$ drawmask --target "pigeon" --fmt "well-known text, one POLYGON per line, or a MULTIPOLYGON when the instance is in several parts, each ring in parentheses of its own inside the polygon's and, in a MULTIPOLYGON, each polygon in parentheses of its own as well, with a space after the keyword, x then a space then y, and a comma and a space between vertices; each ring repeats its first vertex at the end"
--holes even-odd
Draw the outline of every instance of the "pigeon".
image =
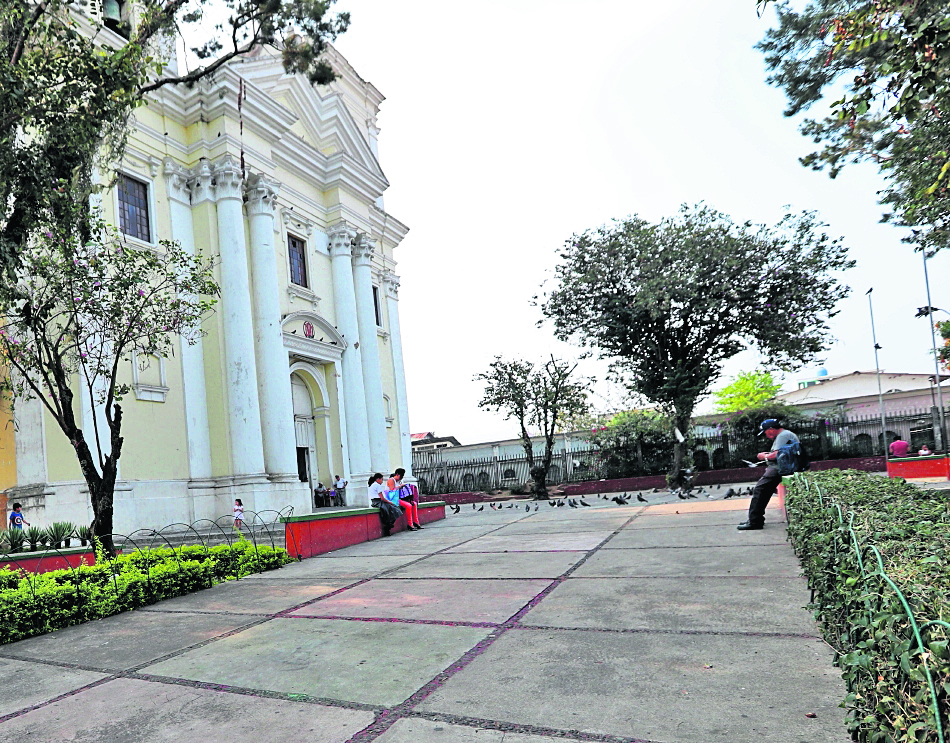
POLYGON ((477 509, 480 512, 484 510, 484 505, 483 505, 477 509))
POLYGON ((721 484, 717 484, 716 487, 717 490, 721 489, 721 484))
POLYGON ((489 503, 489 507, 493 510, 495 510, 495 504, 491 502, 489 503))
POLYGON ((559 501, 558 502, 558 507, 564 507, 565 505, 565 503, 563 499, 559 501))
POLYGON ((611 499, 611 500, 617 504, 619 505, 623 505, 626 503, 620 497, 616 496, 611 499))
POLYGON ((453 509, 453 513, 456 514, 458 514, 459 513, 461 509, 459 505, 455 505, 453 509))
POLYGON ((637 500, 640 502, 647 503, 648 501, 639 493, 637 493, 637 500))
POLYGON ((526 512, 528 512, 532 509, 530 509, 530 505, 526 504, 525 507, 526 512))
POLYGON ((568 503, 569 507, 573 508, 577 508, 578 506, 572 501, 568 501, 568 503))
POLYGON ((556 507, 556 502, 554 501, 548 501, 549 506, 554 507, 556 507))
POLYGON ((659 493, 661 489, 659 488, 655 488, 651 491, 654 493, 659 493))
POLYGON ((730 487, 727 491, 724 496, 724 499, 729 499, 736 496, 737 495, 736 491, 732 488, 730 487))
POLYGON ((590 504, 586 502, 582 499, 580 499, 579 502, 581 506, 586 507, 590 507, 590 504))
POLYGON ((676 491, 676 495, 677 495, 679 499, 685 500, 689 498, 689 496, 681 491, 676 491))
POLYGON ((536 504, 534 510, 534 511, 538 511, 539 507, 539 504, 536 504))

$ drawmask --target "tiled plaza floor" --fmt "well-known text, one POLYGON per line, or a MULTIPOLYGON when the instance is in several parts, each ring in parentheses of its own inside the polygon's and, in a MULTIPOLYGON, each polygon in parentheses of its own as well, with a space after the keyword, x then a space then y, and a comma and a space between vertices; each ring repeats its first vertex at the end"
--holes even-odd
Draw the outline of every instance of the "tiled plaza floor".
POLYGON ((640 507, 615 505, 587 495, 591 508, 464 510, 417 533, 402 533, 119 616, 0 647, 0 742, 127 742, 304 741, 315 743, 553 743, 566 740, 611 743, 823 743, 848 741, 839 704, 846 691, 804 605, 809 598, 777 509, 771 508, 763 532, 736 532, 749 500, 715 500, 640 507))

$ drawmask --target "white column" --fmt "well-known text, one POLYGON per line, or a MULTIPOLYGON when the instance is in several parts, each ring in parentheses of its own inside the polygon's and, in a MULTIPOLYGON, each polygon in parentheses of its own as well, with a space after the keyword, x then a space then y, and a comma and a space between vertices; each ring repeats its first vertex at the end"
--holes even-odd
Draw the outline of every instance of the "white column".
MULTIPOLYGON (((191 338, 180 337, 180 346, 190 479, 195 480, 206 480, 212 477, 210 439, 205 380, 203 344, 201 333, 196 331, 191 338)), ((165 158, 164 172, 169 202, 172 239, 176 241, 188 255, 196 255, 191 204, 191 172, 169 158, 165 158)))
POLYGON ((336 325, 347 344, 341 359, 343 395, 345 402, 345 432, 349 457, 349 470, 357 489, 361 480, 365 483, 369 476, 373 473, 367 429, 367 421, 359 331, 351 259, 356 232, 342 222, 328 230, 332 260, 332 272, 336 325))
POLYGON ((402 461, 401 465, 406 471, 406 480, 412 478, 412 457, 404 363, 398 305, 399 277, 388 271, 383 274, 383 283, 387 300, 390 340, 395 382, 396 394, 397 420, 402 461))
POLYGON ((276 256, 273 242, 274 226, 274 207, 279 185, 261 174, 251 174, 246 188, 250 238, 250 255, 253 290, 254 341, 265 469, 272 480, 299 481, 296 459, 296 442, 288 354, 283 344, 276 256))
POLYGON ((243 181, 240 166, 229 154, 216 163, 213 173, 221 265, 222 306, 220 314, 223 322, 232 475, 258 475, 264 472, 263 448, 254 353, 254 343, 243 209, 243 181))
POLYGON ((387 475, 390 470, 379 353, 376 315, 374 302, 371 263, 374 247, 370 237, 364 234, 359 237, 353 252, 353 275, 362 358, 362 369, 366 406, 368 435, 373 468, 387 475))

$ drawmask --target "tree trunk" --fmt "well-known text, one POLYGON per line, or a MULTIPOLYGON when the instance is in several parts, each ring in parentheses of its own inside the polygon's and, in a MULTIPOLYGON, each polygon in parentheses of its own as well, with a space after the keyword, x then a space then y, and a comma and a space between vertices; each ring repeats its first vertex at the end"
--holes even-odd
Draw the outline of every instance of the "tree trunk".
POLYGON ((110 426, 111 452, 106 458, 102 474, 98 471, 95 460, 81 429, 75 428, 71 437, 84 478, 88 487, 94 518, 91 526, 94 538, 100 542, 107 554, 114 557, 117 553, 113 540, 114 492, 118 465, 123 439, 120 435, 122 416, 121 407, 114 404, 114 415, 110 426))
MULTIPOLYGON (((686 455, 686 441, 680 442, 673 431, 674 438, 673 459, 670 470, 667 476, 667 480, 669 488, 677 488, 682 487, 685 483, 685 478, 682 470, 686 455)), ((685 437, 689 431, 690 419, 691 416, 677 411, 674 416, 674 424, 685 437)))
POLYGON ((547 492, 546 484, 547 468, 541 465, 532 468, 530 473, 534 483, 534 500, 549 500, 549 496, 547 492))

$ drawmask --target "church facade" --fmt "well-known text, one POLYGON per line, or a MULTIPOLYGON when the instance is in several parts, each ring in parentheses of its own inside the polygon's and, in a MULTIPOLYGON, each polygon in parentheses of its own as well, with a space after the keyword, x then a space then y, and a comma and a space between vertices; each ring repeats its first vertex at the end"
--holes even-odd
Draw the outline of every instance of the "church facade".
MULTIPOLYGON (((338 75, 334 84, 314 88, 304 77, 285 74, 279 57, 262 50, 226 67, 194 87, 167 86, 153 93, 137 112, 114 186, 102 196, 102 213, 134 248, 161 251, 161 240, 174 240, 187 250, 213 259, 222 295, 197 344, 179 343, 169 358, 133 358, 123 367, 122 378, 133 390, 123 401, 125 439, 115 497, 115 528, 118 533, 228 515, 235 497, 269 521, 289 505, 298 514, 311 511, 313 488, 348 478, 347 505, 368 505, 365 484, 371 472, 411 467, 410 435, 399 318, 399 279, 393 254, 409 229, 384 209, 383 193, 389 185, 378 161, 376 118, 384 96, 332 48, 327 56, 338 75)), ((90 522, 92 516, 85 485, 69 443, 37 401, 16 406, 15 485, 7 490, 8 502, 21 501, 28 521, 44 526, 54 521, 90 522)), ((78 383, 87 440, 101 411, 78 383)))

